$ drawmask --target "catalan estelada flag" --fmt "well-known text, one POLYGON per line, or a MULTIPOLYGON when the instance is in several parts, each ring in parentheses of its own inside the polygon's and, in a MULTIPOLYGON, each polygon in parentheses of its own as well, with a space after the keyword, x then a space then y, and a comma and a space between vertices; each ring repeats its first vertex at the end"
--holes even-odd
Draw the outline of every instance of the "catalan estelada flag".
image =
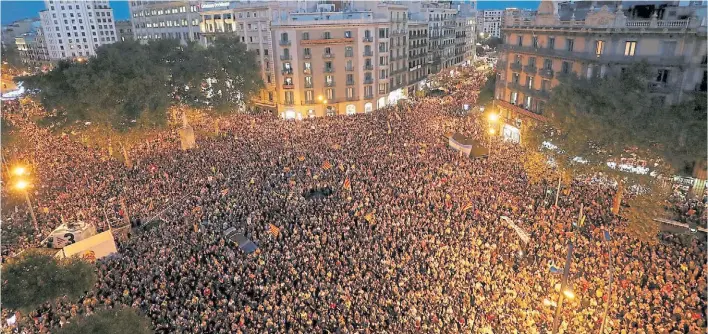
POLYGON ((343 184, 343 188, 347 190, 351 190, 351 182, 349 178, 347 177, 344 182, 343 184))
POLYGON ((326 160, 322 165, 322 168, 326 170, 330 169, 331 167, 332 169, 332 166, 330 162, 326 160))
POLYGON ((268 233, 275 237, 276 237, 279 235, 280 231, 280 229, 276 226, 274 224, 270 223, 268 233))

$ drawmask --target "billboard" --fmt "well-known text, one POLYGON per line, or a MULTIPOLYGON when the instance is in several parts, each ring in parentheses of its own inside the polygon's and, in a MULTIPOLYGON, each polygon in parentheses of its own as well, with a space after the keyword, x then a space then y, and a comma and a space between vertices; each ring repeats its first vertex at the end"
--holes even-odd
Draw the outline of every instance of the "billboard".
POLYGON ((64 247, 58 257, 70 257, 75 255, 92 262, 96 260, 117 252, 117 250, 112 232, 109 230, 64 247))

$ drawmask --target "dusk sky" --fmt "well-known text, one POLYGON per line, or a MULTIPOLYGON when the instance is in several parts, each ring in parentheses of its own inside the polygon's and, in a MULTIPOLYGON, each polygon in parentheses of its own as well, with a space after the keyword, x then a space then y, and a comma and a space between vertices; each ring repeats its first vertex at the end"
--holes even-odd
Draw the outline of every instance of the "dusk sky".
MULTIPOLYGON (((44 9, 44 1, 26 1, 2 0, 0 3, 0 11, 1 15, 0 22, 4 25, 20 19, 32 17, 38 17, 38 12, 44 9)), ((478 1, 478 9, 484 10, 489 9, 502 9, 512 7, 532 9, 536 9, 540 1, 478 1)), ((110 4, 114 11, 115 18, 120 20, 129 18, 128 1, 110 1, 110 4)))

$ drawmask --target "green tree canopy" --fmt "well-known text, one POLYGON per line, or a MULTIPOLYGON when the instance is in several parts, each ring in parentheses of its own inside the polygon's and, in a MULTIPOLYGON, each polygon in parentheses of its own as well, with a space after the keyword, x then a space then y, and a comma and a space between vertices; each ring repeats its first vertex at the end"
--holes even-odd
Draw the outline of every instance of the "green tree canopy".
POLYGON ((52 256, 41 254, 35 251, 29 251, 8 262, 2 269, 2 278, 3 306, 14 309, 31 310, 44 303, 65 295, 71 298, 76 299, 90 289, 96 281, 93 265, 78 258, 58 260, 52 256))
POLYGON ((212 107, 216 111, 227 112, 239 107, 263 86, 254 53, 247 51, 245 45, 233 37, 219 37, 207 48, 195 43, 181 44, 173 40, 158 40, 145 45, 133 40, 103 46, 97 50, 97 55, 85 61, 61 61, 51 72, 16 79, 25 82, 25 86, 51 114, 44 122, 63 127, 85 122, 109 126, 117 130, 124 130, 138 125, 155 126, 166 124, 168 107, 177 103, 183 103, 195 107, 212 107))
POLYGON ((568 170, 576 174, 594 174, 600 172, 619 184, 617 197, 621 199, 624 188, 637 184, 652 190, 647 193, 629 198, 627 204, 632 208, 623 214, 643 232, 650 231, 646 224, 651 224, 651 218, 655 218, 666 190, 656 186, 660 184, 656 178, 624 172, 608 167, 607 162, 613 160, 619 164, 621 158, 630 158, 646 161, 650 169, 660 175, 669 176, 678 171, 682 171, 693 161, 706 160, 706 126, 705 93, 689 96, 682 102, 669 107, 659 106, 650 87, 653 72, 647 64, 641 63, 629 67, 618 73, 612 73, 603 78, 599 77, 585 78, 571 75, 561 78, 561 84, 554 88, 545 111, 549 121, 530 134, 529 142, 533 148, 539 147, 545 141, 555 144, 559 149, 547 150, 562 170, 568 170))
POLYGON ((133 309, 126 307, 119 307, 117 308, 100 310, 89 316, 82 316, 78 318, 72 318, 69 324, 64 326, 57 331, 57 334, 92 334, 96 333, 115 334, 121 334, 125 333, 136 334, 148 334, 152 333, 149 319, 140 315, 133 309))

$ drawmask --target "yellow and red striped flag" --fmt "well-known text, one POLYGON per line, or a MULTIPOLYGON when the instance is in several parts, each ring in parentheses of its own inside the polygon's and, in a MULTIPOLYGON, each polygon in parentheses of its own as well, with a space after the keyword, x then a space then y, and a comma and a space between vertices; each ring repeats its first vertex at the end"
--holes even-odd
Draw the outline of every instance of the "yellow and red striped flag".
POLYGON ((274 224, 270 223, 268 233, 275 237, 276 237, 279 235, 280 231, 280 229, 276 226, 274 224))
POLYGON ((332 166, 330 162, 326 160, 326 162, 325 160, 322 166, 323 169, 327 170, 331 168, 332 168, 332 166))
POLYGON ((351 190, 351 182, 349 178, 347 177, 344 182, 343 184, 343 188, 347 190, 351 190))
POLYGON ((471 202, 467 204, 463 207, 462 211, 465 212, 472 208, 473 206, 473 205, 471 202))

